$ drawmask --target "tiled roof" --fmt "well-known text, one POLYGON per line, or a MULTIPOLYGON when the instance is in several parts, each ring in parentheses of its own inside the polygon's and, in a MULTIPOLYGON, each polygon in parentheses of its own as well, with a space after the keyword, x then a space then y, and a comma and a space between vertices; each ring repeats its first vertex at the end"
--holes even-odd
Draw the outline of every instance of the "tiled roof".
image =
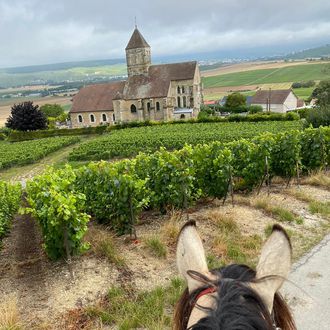
POLYGON ((131 49, 150 47, 149 45, 144 38, 137 28, 135 28, 135 29, 128 44, 126 48, 126 50, 131 49))
POLYGON ((73 103, 72 107, 70 111, 72 113, 82 112, 97 111, 106 111, 113 110, 113 100, 117 93, 122 93, 124 87, 125 81, 111 83, 91 85, 85 87, 80 90, 78 94, 75 95, 73 99, 73 103))
POLYGON ((138 75, 129 77, 126 83, 123 93, 123 98, 127 100, 132 99, 139 99, 159 97, 167 97, 171 81, 188 80, 193 79, 196 71, 197 61, 192 62, 176 63, 172 64, 156 65, 150 66, 149 69, 148 75, 138 75))
POLYGON ((288 90, 270 90, 272 91, 266 90, 260 90, 252 97, 251 104, 266 104, 269 102, 269 98, 271 104, 283 104, 289 95, 291 91, 291 89, 286 89, 288 90))

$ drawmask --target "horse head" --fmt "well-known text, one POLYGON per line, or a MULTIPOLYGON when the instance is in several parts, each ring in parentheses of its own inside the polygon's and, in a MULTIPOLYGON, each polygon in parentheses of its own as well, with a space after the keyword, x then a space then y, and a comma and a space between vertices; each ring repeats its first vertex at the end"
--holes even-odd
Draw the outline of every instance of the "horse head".
POLYGON ((194 221, 190 221, 184 225, 178 238, 177 247, 177 264, 179 272, 185 279, 188 287, 183 294, 176 307, 174 325, 174 330, 199 329, 210 329, 233 330, 247 329, 270 330, 278 329, 287 330, 296 330, 292 316, 287 305, 278 292, 289 273, 291 266, 291 258, 292 250, 290 240, 284 229, 278 225, 274 225, 272 233, 263 245, 256 271, 247 266, 235 264, 217 269, 209 270, 207 264, 204 249, 194 221))

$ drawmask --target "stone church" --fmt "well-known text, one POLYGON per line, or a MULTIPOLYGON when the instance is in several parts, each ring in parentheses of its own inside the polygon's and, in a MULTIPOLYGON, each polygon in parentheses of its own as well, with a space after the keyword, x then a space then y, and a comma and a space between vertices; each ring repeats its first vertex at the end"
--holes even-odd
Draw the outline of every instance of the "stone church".
POLYGON ((149 45, 136 27, 126 48, 126 56, 128 77, 126 81, 92 85, 82 88, 74 98, 72 108, 70 112, 72 127, 97 126, 101 124, 115 124, 119 122, 140 121, 146 120, 163 121, 192 118, 197 116, 201 105, 201 81, 199 67, 196 61, 180 63, 156 65, 151 65, 151 50, 149 45))

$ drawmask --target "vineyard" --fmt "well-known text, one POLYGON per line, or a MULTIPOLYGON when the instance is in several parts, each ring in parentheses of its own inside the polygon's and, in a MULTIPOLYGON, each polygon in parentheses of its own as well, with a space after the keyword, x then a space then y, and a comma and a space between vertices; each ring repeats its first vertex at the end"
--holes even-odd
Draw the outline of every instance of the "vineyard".
POLYGON ((21 192, 21 186, 17 184, 15 185, 10 184, 0 181, 0 241, 8 231, 10 227, 11 220, 18 209, 20 204, 21 192))
POLYGON ((152 154, 140 153, 136 158, 113 163, 102 162, 89 164, 74 171, 70 166, 59 170, 52 169, 27 184, 27 198, 30 205, 26 212, 32 213, 40 224, 43 232, 46 250, 49 256, 54 259, 77 253, 87 248, 82 239, 87 230, 87 223, 90 215, 99 222, 108 225, 120 234, 127 233, 134 234, 135 224, 143 209, 149 208, 165 212, 170 208, 184 209, 192 203, 202 197, 223 199, 237 190, 251 190, 265 183, 269 184, 274 176, 278 176, 289 180, 301 174, 324 168, 330 161, 330 128, 318 128, 320 129, 292 130, 278 134, 264 133, 249 140, 245 139, 224 143, 218 141, 207 144, 199 144, 193 147, 188 145, 181 149, 172 152, 162 149, 152 154))
POLYGON ((76 143, 80 141, 80 139, 76 137, 55 137, 51 138, 47 138, 39 140, 28 141, 13 143, 5 142, 0 140, 0 169, 4 168, 8 168, 14 166, 19 166, 28 164, 33 163, 49 154, 66 146, 76 143))
POLYGON ((263 132, 276 133, 283 132, 292 129, 302 129, 302 124, 298 121, 284 121, 278 122, 258 122, 254 123, 250 122, 226 123, 205 123, 166 125, 147 127, 143 127, 114 131, 109 134, 82 144, 73 150, 69 157, 70 160, 108 160, 117 157, 129 157, 137 155, 141 151, 147 153, 153 152, 164 146, 168 150, 178 149, 182 148, 186 144, 194 145, 213 142, 214 141, 227 142, 243 138, 251 138, 263 132))

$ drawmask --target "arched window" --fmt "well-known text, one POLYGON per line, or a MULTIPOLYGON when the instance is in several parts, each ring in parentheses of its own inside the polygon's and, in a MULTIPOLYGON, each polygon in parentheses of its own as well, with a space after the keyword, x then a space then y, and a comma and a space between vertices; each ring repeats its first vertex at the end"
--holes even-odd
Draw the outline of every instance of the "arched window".
POLYGON ((183 114, 181 114, 180 119, 185 119, 185 115, 183 114))
POLYGON ((150 111, 151 107, 151 105, 149 101, 147 104, 147 110, 150 111))
POLYGON ((78 121, 79 123, 83 123, 83 119, 82 115, 78 115, 78 121))
POLYGON ((136 113, 137 111, 137 109, 135 105, 133 104, 132 104, 130 109, 132 113, 136 113))
POLYGON ((103 122, 107 122, 107 115, 106 114, 102 114, 102 120, 103 122))
POLYGON ((180 94, 180 86, 178 86, 177 89, 177 93, 180 94))
POLYGON ((177 107, 180 108, 181 108, 181 99, 178 95, 177 100, 177 107))
POLYGON ((185 93, 185 87, 183 85, 181 88, 181 92, 184 93, 185 93))
POLYGON ((113 122, 115 122, 115 114, 113 114, 113 122))
POLYGON ((187 107, 187 103, 186 96, 184 96, 183 99, 183 107, 186 108, 187 107))
POLYGON ((156 102, 156 110, 159 111, 160 111, 160 102, 156 102))
POLYGON ((92 114, 90 114, 90 122, 93 123, 95 122, 95 116, 92 114))

